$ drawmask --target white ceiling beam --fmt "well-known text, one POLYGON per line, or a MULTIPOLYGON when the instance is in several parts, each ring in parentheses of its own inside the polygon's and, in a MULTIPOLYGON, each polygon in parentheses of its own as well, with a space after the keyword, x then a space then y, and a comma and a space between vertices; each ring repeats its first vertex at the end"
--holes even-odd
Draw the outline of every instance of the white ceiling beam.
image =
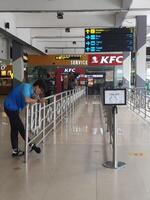
POLYGON ((115 27, 121 27, 123 23, 123 21, 124 21, 127 14, 130 8, 132 1, 133 0, 122 0, 122 2, 121 6, 122 10, 126 10, 128 11, 118 13, 116 14, 116 18, 115 27))
POLYGON ((44 14, 46 13, 40 14, 18 14, 20 13, 15 14, 16 18, 16 27, 19 28, 44 28, 57 27, 55 28, 62 27, 92 27, 90 26, 97 27, 114 27, 115 17, 114 13, 105 14, 95 13, 96 12, 91 13, 85 12, 87 13, 77 13, 79 14, 71 13, 64 13, 64 18, 62 19, 57 19, 57 17, 56 13, 50 13, 44 14))
POLYGON ((108 9, 119 9, 120 7, 120 0, 98 0, 100 1, 94 0, 90 1, 84 0, 75 0, 77 1, 71 0, 59 0, 61 1, 53 0, 10 0, 4 0, 6 1, 1 1, 0 11, 48 11, 67 10, 86 10, 103 9, 107 10, 108 9))
POLYGON ((116 14, 116 16, 115 27, 121 27, 123 23, 124 19, 125 21, 126 13, 120 13, 116 14))
POLYGON ((130 8, 132 4, 133 0, 122 0, 122 7, 121 5, 122 9, 128 9, 126 10, 130 9, 130 8))

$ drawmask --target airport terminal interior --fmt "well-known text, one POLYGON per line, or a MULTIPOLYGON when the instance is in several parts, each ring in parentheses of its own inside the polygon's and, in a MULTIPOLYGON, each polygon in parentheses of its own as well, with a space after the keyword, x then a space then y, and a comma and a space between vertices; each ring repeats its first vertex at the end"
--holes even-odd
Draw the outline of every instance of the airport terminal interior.
POLYGON ((6 0, 0 3, 0 178, 0 199, 7 200, 117 200, 150 200, 150 63, 150 0, 101 0, 97 1, 83 0, 63 0, 59 1, 53 0, 32 0, 28 2, 24 0, 6 0))

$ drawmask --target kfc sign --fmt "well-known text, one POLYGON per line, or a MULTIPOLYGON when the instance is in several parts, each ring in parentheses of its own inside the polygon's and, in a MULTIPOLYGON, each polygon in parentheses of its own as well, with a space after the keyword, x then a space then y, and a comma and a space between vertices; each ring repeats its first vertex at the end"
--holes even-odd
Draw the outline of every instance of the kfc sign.
POLYGON ((122 65, 123 63, 123 54, 91 54, 93 55, 88 55, 88 65, 97 66, 109 66, 122 65))
POLYGON ((75 73, 75 68, 65 68, 64 71, 64 73, 69 73, 70 72, 75 73))

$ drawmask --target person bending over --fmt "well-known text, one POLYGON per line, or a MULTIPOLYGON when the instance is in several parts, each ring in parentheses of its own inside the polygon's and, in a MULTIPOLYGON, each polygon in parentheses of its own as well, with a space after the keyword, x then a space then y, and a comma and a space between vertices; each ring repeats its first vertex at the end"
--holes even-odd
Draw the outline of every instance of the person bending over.
MULTIPOLYGON (((19 112, 28 104, 33 104, 37 102, 39 102, 39 100, 43 101, 43 99, 39 97, 43 97, 45 92, 46 92, 46 85, 44 81, 42 80, 38 80, 33 83, 34 84, 27 83, 23 83, 19 85, 11 91, 5 99, 4 102, 4 110, 6 113, 9 119, 11 130, 11 137, 12 155, 13 157, 20 156, 24 155, 24 151, 20 150, 18 147, 18 131, 24 140, 25 140, 26 136, 26 132, 22 121, 19 115, 19 112)), ((34 144, 30 143, 31 150, 33 150, 37 153, 40 153, 41 151, 40 147, 38 147, 34 144)))

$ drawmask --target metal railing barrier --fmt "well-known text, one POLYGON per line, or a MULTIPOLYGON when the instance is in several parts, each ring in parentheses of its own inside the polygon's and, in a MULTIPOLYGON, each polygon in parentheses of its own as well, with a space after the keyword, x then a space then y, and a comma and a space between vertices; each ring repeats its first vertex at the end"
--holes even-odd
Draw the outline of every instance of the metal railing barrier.
POLYGON ((66 116, 67 112, 68 112, 74 107, 81 97, 85 95, 85 88, 81 87, 83 88, 77 88, 73 90, 66 91, 55 95, 50 96, 45 98, 46 101, 43 105, 39 103, 32 104, 32 105, 28 104, 26 108, 26 131, 25 152, 25 162, 27 163, 30 146, 33 142, 37 145, 38 145, 42 142, 44 142, 46 137, 51 133, 53 132, 54 136, 54 143, 56 143, 56 127, 63 121, 66 116), (30 136, 30 141, 29 139, 30 136))
POLYGON ((145 88, 128 88, 127 91, 127 103, 129 108, 138 114, 142 117, 146 119, 148 121, 150 121, 150 96, 146 94, 148 93, 147 92, 145 88))

